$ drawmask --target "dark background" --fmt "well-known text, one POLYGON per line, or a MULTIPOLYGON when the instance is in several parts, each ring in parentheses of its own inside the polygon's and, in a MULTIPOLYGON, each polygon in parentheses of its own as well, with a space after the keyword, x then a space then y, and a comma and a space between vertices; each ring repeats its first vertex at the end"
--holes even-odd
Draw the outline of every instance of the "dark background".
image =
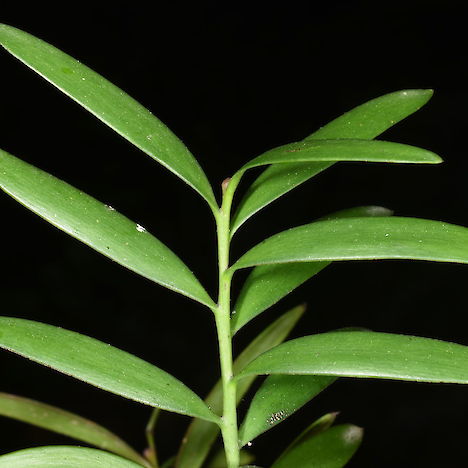
MULTIPOLYGON (((435 96, 423 110, 386 132, 381 138, 416 145, 438 152, 446 161, 439 166, 339 164, 269 206, 243 226, 233 246, 233 258, 271 234, 339 209, 371 203, 392 208, 398 215, 428 218, 468 225, 467 157, 465 147, 467 120, 466 15, 458 3, 433 1, 383 2, 331 1, 322 3, 238 4, 207 2, 188 8, 180 4, 134 2, 127 6, 63 5, 63 9, 18 5, 15 11, 3 8, 1 20, 41 37, 86 63, 143 103, 181 137, 199 160, 219 194, 219 183, 247 160, 269 148, 301 139, 339 114, 376 96, 406 88, 435 88, 435 96)), ((1 196, 2 230, 1 314, 41 321, 85 333, 133 353, 174 374, 201 395, 206 393, 215 381, 218 371, 213 319, 201 306, 132 274, 38 219, 6 196, 1 196)), ((0 54, 2 148, 50 172, 111 205, 143 225, 178 254, 215 295, 216 269, 214 226, 205 202, 184 184, 4 52, 0 54)), ((388 261, 334 264, 249 325, 237 338, 236 349, 243 347, 268 323, 289 308, 305 300, 310 306, 294 337, 355 324, 379 331, 435 337, 468 345, 466 296, 467 266, 388 261)), ((328 411, 342 411, 338 419, 365 427, 365 440, 349 467, 441 466, 466 467, 468 388, 463 386, 343 379, 283 424, 253 442, 259 465, 267 466, 308 422, 328 411)), ((2 376, 1 391, 16 393, 66 408, 102 423, 143 450, 143 429, 150 412, 146 407, 96 389, 5 352, 0 357, 2 376)), ((69 439, 7 419, 0 420, 1 452, 32 446, 71 443, 69 439)), ((163 459, 174 452, 189 419, 168 413, 162 415, 157 433, 163 459)))

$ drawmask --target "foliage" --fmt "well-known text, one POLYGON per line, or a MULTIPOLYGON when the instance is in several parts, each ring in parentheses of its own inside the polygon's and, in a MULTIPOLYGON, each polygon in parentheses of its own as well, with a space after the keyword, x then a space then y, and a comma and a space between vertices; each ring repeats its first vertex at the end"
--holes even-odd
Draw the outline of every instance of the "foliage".
MULTIPOLYGON (((0 149, 0 188, 47 221, 111 259, 158 284, 193 299, 210 310, 217 325, 221 378, 204 401, 184 384, 156 366, 123 351, 86 336, 46 324, 9 317, 0 317, 0 347, 100 388, 155 408, 147 429, 148 448, 143 456, 102 426, 64 410, 22 397, 0 393, 0 414, 54 431, 97 447, 38 447, 0 456, 0 467, 98 467, 235 468, 255 462, 249 446, 254 438, 276 426, 341 377, 380 378, 429 382, 468 383, 468 347, 426 338, 380 333, 359 329, 336 330, 283 342, 304 312, 305 305, 291 309, 270 325, 234 360, 231 352, 234 335, 245 325, 334 261, 400 259, 468 263, 468 228, 430 220, 395 217, 386 208, 370 206, 339 211, 314 222, 278 233, 249 250, 233 263, 228 256, 233 235, 263 207, 339 161, 434 164, 442 162, 435 153, 404 144, 373 140, 381 133, 422 107, 432 96, 431 90, 406 90, 388 94, 358 106, 301 141, 274 148, 244 164, 223 186, 222 202, 219 207, 209 181, 194 156, 168 128, 140 104, 94 71, 52 46, 18 29, 3 24, 0 28, 0 41, 4 48, 102 121, 192 187, 206 202, 216 221, 219 271, 219 297, 213 300, 182 260, 153 235, 112 208, 47 173, 0 149), (160 464, 153 432, 160 409, 193 417, 177 454, 160 464), (245 171, 268 165, 247 190, 231 216, 233 197, 245 171), (259 375, 268 375, 254 394, 242 423, 237 421, 237 406, 259 375), (237 269, 253 268, 231 309, 231 280, 237 269), (217 437, 221 433, 225 449, 216 451, 217 437)), ((363 430, 352 424, 333 425, 337 414, 328 414, 311 424, 279 457, 271 467, 343 467, 361 444, 363 430)))

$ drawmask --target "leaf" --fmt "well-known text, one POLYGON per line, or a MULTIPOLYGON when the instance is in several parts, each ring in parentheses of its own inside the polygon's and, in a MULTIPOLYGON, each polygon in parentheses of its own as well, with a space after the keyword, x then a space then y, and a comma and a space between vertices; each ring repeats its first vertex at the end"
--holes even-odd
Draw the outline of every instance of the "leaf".
POLYGON ((274 463, 271 468, 289 468, 293 467, 308 468, 340 468, 346 465, 358 448, 362 440, 363 432, 361 428, 353 425, 346 424, 333 427, 322 433, 314 437, 307 439, 286 452, 274 463))
POLYGON ((120 264, 141 275, 155 282, 198 301, 210 307, 214 307, 214 303, 189 269, 173 252, 139 225, 120 214, 111 207, 103 204, 93 198, 45 172, 5 152, 0 149, 0 188, 29 209, 55 226, 120 264))
POLYGON ((324 415, 316 420, 311 424, 291 443, 285 451, 285 452, 289 450, 295 446, 310 438, 315 436, 327 430, 332 426, 336 419, 339 413, 337 412, 332 412, 324 415))
POLYGON ((112 454, 99 450, 87 448, 67 446, 48 446, 26 449, 0 456, 0 468, 104 468, 141 468, 141 465, 112 454))
POLYGON ((77 415, 53 406, 15 395, 4 393, 0 393, 0 415, 11 418, 53 431, 93 445, 103 450, 109 451, 134 461, 144 466, 149 466, 144 458, 140 455, 124 441, 110 431, 94 422, 77 415))
MULTIPOLYGON (((306 140, 347 138, 348 139, 374 139, 386 130, 413 113, 423 106, 432 96, 432 90, 404 90, 385 95, 367 102, 355 108, 334 120, 309 136, 306 140)), ((334 163, 292 163, 268 167, 254 182, 249 188, 240 203, 232 219, 231 235, 233 235, 243 223, 257 212, 278 198, 329 167, 334 163)))
POLYGON ((6 317, 0 317, 0 347, 100 388, 132 400, 165 410, 218 422, 218 417, 212 413, 199 397, 179 381, 167 373, 135 356, 94 339, 71 331, 33 321, 6 317))
POLYGON ((49 44, 19 29, 3 24, 0 28, 0 44, 9 52, 130 142, 178 176, 197 191, 208 203, 213 211, 217 211, 217 204, 211 187, 201 167, 186 147, 166 126, 144 107, 120 89, 92 70, 73 58, 49 44))
MULTIPOLYGON (((243 285, 236 302, 234 309, 236 312, 231 321, 233 335, 248 322, 270 307, 331 263, 329 262, 307 262, 309 263, 262 265, 254 268, 243 285)), ((378 216, 391 216, 393 212, 383 207, 371 206, 365 206, 342 210, 326 216, 326 219, 378 216)))
POLYGON ((293 143, 275 148, 255 158, 243 166, 241 171, 260 166, 269 164, 288 163, 292 162, 355 161, 396 163, 421 163, 434 164, 442 162, 441 158, 433 152, 409 145, 384 141, 371 141, 363 139, 336 139, 332 140, 312 140, 293 143))
POLYGON ((263 383, 252 400, 239 432, 240 445, 244 447, 247 443, 286 419, 336 380, 336 377, 309 375, 311 376, 297 375, 270 375, 263 383))
POLYGON ((429 382, 468 383, 468 347, 457 344, 427 338, 374 332, 340 331, 307 336, 286 342, 264 353, 244 368, 237 378, 248 377, 261 374, 279 374, 324 375, 349 377, 376 378, 429 382))
POLYGON ((257 245, 245 254, 231 267, 231 271, 256 265, 295 262, 388 259, 412 259, 447 262, 468 263, 468 228, 430 220, 396 217, 383 217, 381 218, 362 218, 340 219, 318 222, 290 229, 275 235, 257 245))
MULTIPOLYGON (((305 311, 305 306, 301 305, 289 310, 269 326, 261 333, 242 351, 234 362, 233 369, 235 373, 239 371, 260 354, 282 342, 287 336, 305 311)), ((190 425, 185 435, 177 457, 176 468, 197 468, 201 467, 218 435, 219 427, 200 420, 193 420, 190 425)), ((217 414, 222 412, 223 395, 221 382, 218 381, 205 400, 206 404, 217 414)), ((239 403, 254 381, 256 377, 249 379, 245 379, 237 385, 237 402, 239 403)))

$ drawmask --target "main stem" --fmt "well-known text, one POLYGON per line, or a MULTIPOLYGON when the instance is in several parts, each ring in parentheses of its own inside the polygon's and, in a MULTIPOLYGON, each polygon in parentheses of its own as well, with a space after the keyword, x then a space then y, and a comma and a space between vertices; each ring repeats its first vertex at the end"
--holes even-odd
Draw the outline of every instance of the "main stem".
POLYGON ((230 320, 230 304, 231 274, 228 270, 229 264, 230 232, 230 211, 234 186, 228 187, 223 187, 223 202, 217 218, 218 255, 219 271, 219 289, 218 306, 215 312, 216 324, 218 336, 222 385, 223 389, 223 399, 222 432, 228 468, 239 468, 239 450, 237 417, 236 384, 233 378, 232 338, 230 320))

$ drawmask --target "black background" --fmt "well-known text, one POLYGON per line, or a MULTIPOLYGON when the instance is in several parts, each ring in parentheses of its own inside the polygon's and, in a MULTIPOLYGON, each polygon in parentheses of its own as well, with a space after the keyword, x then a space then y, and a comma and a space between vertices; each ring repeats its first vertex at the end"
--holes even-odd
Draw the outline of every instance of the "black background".
MULTIPOLYGON (((399 215, 428 218, 468 225, 467 156, 465 146, 467 119, 466 14, 457 2, 396 2, 332 1, 324 3, 238 4, 207 2, 190 7, 179 4, 133 2, 127 6, 90 4, 31 7, 19 5, 15 11, 4 9, 1 20, 39 36, 94 68, 148 107, 180 137, 196 155, 219 194, 220 183, 248 159, 272 147, 301 139, 341 113, 374 97, 404 88, 435 88, 434 98, 420 112, 386 132, 381 138, 425 147, 440 154, 446 162, 438 166, 339 164, 269 206, 244 226, 233 245, 233 258, 271 234, 338 209, 373 203, 391 208, 399 215)), ((55 324, 101 339, 154 363, 178 377, 197 392, 205 395, 218 375, 216 343, 212 318, 201 306, 134 275, 46 224, 4 195, 0 199, 2 222, 1 300, 2 314, 55 324)), ((205 202, 179 180, 4 52, 0 56, 1 147, 54 174, 116 208, 144 226, 183 258, 214 296, 216 271, 214 225, 205 202)), ((468 270, 465 265, 389 262, 334 264, 240 332, 235 348, 242 349, 271 319, 304 300, 310 306, 294 337, 355 324, 375 330, 433 337, 468 344, 466 293, 468 270)), ((466 467, 468 389, 463 386, 343 379, 283 424, 253 442, 259 465, 267 466, 308 422, 328 411, 341 411, 338 421, 355 423, 365 428, 365 440, 349 467, 441 466, 466 467)), ((144 446, 143 430, 150 409, 96 389, 5 352, 0 357, 2 376, 1 390, 27 396, 72 410, 106 425, 142 450, 144 446)), ((1 452, 32 446, 71 443, 69 439, 4 418, 0 422, 1 452)), ((188 419, 167 413, 162 415, 157 433, 163 459, 175 451, 188 419)))

